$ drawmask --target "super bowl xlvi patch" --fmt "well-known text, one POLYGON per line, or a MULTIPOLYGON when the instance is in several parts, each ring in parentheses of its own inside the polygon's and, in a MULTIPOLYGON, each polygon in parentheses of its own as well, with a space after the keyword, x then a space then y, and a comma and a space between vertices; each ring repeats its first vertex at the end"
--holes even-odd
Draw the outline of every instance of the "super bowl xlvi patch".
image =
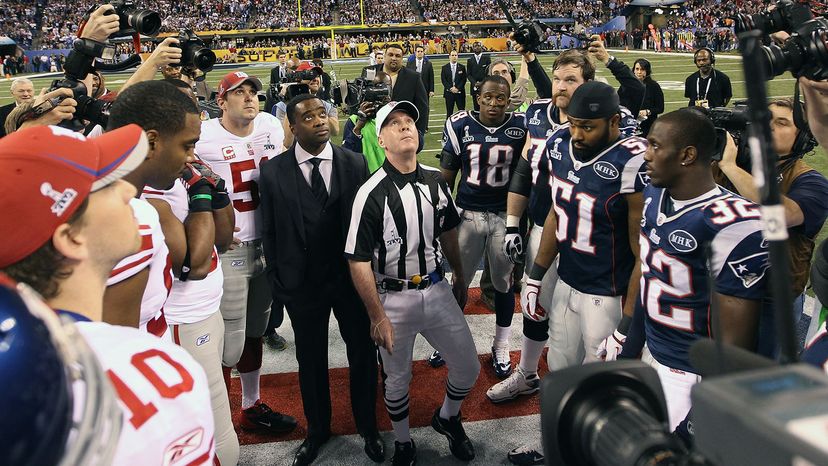
POLYGON ((196 339, 196 346, 201 346, 205 344, 210 341, 210 334, 206 334, 201 336, 196 339))
POLYGON ((245 266, 246 261, 244 260, 234 260, 232 261, 231 262, 231 267, 241 267, 245 266))
POLYGON ((274 144, 272 144, 271 140, 270 135, 268 132, 266 136, 267 139, 265 144, 264 145, 264 149, 267 150, 275 150, 276 148, 274 144))
POLYGON ((397 233, 396 229, 392 228, 390 232, 390 238, 386 240, 386 247, 389 247, 394 245, 395 244, 402 244, 402 239, 397 233))
POLYGON ((562 142, 562 138, 559 137, 554 140, 554 145, 552 149, 548 152, 549 157, 557 160, 561 160, 562 158, 562 154, 558 149, 559 144, 562 142))
POLYGON ((464 136, 462 137, 462 141, 463 143, 472 142, 474 141, 474 137, 469 134, 469 127, 465 125, 464 130, 464 136))
POLYGON ((71 188, 68 188, 63 191, 56 190, 50 183, 45 182, 41 184, 40 191, 42 195, 49 198, 54 201, 50 209, 52 213, 59 217, 63 215, 67 209, 78 195, 77 191, 71 188))
POLYGON ((741 279, 744 287, 749 288, 761 280, 769 267, 769 256, 767 252, 761 252, 733 261, 727 263, 733 273, 741 279))
POLYGON ((538 126, 541 124, 541 120, 538 118, 541 111, 541 109, 537 109, 529 120, 529 124, 532 125, 538 126))
POLYGON ((504 132, 507 137, 514 139, 521 139, 525 137, 525 130, 518 128, 509 128, 504 132))
POLYGON ((668 241, 678 252, 690 252, 696 249, 698 244, 696 239, 688 232, 684 230, 675 230, 668 235, 668 241))
POLYGON ((609 180, 613 180, 619 178, 619 172, 617 168, 610 163, 606 161, 599 161, 593 164, 593 169, 596 174, 600 177, 609 180))

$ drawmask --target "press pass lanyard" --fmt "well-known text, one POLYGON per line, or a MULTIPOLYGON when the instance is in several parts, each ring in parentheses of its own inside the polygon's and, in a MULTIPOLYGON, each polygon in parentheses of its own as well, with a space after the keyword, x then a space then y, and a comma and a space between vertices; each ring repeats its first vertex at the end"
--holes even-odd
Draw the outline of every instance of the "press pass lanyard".
POLYGON ((713 80, 715 77, 715 69, 711 74, 710 78, 708 80, 704 96, 701 95, 700 85, 701 77, 697 78, 697 100, 706 100, 709 93, 709 89, 713 80))

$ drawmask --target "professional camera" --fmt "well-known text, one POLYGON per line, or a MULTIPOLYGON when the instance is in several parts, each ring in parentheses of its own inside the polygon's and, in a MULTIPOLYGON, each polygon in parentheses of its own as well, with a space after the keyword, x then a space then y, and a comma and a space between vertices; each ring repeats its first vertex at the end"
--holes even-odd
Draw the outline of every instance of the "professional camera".
POLYGON ((91 40, 77 39, 73 45, 73 49, 67 57, 64 67, 64 78, 53 80, 50 90, 62 88, 72 89, 73 97, 77 104, 73 119, 62 122, 60 126, 76 131, 81 129, 85 126, 83 119, 106 128, 111 102, 105 102, 94 98, 87 95, 87 88, 82 81, 93 69, 92 65, 95 58, 100 57, 106 59, 113 50, 109 47, 91 40))
POLYGON ((311 93, 309 85, 302 81, 311 81, 321 75, 321 69, 304 61, 296 70, 288 72, 282 80, 278 83, 272 82, 268 91, 271 99, 275 102, 279 101, 288 102, 298 95, 307 94, 311 93))
POLYGON ((729 132, 738 148, 737 163, 740 167, 746 168, 744 164, 749 167, 750 162, 746 144, 748 139, 744 136, 748 128, 750 119, 746 102, 736 102, 733 107, 719 107, 703 110, 711 120, 716 130, 717 135, 716 148, 713 158, 714 161, 721 161, 727 142, 727 135, 729 132))
POLYGON ((358 114, 357 113, 364 102, 371 102, 378 108, 391 100, 391 89, 387 83, 378 83, 363 76, 352 81, 341 81, 339 86, 333 87, 333 96, 334 104, 339 105, 344 105, 346 113, 350 115, 358 114))
POLYGON ((828 78, 828 19, 821 17, 814 18, 808 3, 791 0, 778 0, 773 10, 752 15, 738 14, 735 19, 737 32, 752 30, 759 30, 766 34, 784 31, 790 33, 790 37, 781 46, 774 44, 763 47, 766 78, 771 79, 789 70, 796 77, 802 76, 812 80, 824 80, 828 78))
POLYGON ((541 23, 537 21, 523 21, 515 27, 513 35, 514 40, 530 52, 538 53, 543 42, 544 29, 541 23))
POLYGON ((150 36, 154 36, 158 34, 162 25, 161 19, 158 13, 154 11, 136 8, 134 0, 112 0, 108 3, 114 7, 115 12, 110 14, 118 14, 120 25, 120 30, 114 35, 126 35, 135 33, 150 36))
POLYGON ((204 44, 204 43, 192 30, 186 29, 182 29, 179 33, 178 38, 182 56, 178 65, 185 69, 197 69, 205 73, 211 71, 216 61, 216 56, 214 52, 204 44))

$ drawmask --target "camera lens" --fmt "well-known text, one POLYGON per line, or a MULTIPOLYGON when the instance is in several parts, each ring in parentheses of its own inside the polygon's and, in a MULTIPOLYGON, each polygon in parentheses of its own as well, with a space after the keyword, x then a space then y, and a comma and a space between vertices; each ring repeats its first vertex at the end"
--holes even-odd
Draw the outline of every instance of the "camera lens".
POLYGON ((199 47, 193 54, 192 65, 205 73, 211 71, 216 61, 216 55, 211 49, 204 47, 199 47))
POLYGON ((157 35, 160 30, 162 23, 161 19, 158 13, 150 10, 136 10, 138 11, 131 12, 128 17, 128 24, 137 32, 144 35, 151 36, 157 35))
POLYGON ((765 57, 764 63, 767 79, 771 79, 775 76, 781 75, 788 70, 798 70, 802 66, 803 60, 803 52, 800 48, 795 40, 788 40, 783 46, 773 45, 762 47, 765 57))

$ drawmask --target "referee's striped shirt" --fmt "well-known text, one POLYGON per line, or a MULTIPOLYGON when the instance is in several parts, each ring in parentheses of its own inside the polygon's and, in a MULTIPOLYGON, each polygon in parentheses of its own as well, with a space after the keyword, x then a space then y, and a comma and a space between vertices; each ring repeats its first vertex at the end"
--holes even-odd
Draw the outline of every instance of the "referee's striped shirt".
POLYGON ((401 279, 408 279, 414 275, 425 275, 435 270, 443 259, 438 239, 441 233, 455 228, 461 221, 447 186, 439 170, 417 164, 417 169, 409 174, 402 174, 387 161, 360 187, 354 201, 345 248, 346 257, 358 261, 372 261, 374 272, 401 279))

